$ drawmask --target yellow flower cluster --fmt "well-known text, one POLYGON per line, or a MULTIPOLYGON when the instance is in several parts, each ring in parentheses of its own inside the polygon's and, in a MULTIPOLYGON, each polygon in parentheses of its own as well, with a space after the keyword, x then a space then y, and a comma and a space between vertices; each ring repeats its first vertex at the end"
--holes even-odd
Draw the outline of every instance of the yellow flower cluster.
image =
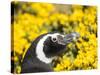
POLYGON ((73 12, 70 16, 70 18, 69 16, 71 23, 72 21, 74 26, 72 27, 76 30, 73 30, 80 33, 80 37, 78 41, 79 42, 77 42, 73 45, 74 44, 69 44, 68 46, 70 50, 74 50, 74 52, 74 53, 78 53, 77 54, 76 58, 74 54, 74 58, 73 57, 72 53, 70 52, 72 54, 68 54, 70 55, 70 57, 66 56, 68 57, 62 58, 60 61, 59 59, 60 63, 61 64, 57 64, 57 66, 53 69, 56 71, 70 70, 74 70, 79 69, 79 70, 83 69, 84 70, 89 69, 93 69, 97 68, 97 29, 96 14, 96 7, 88 7, 83 10, 83 6, 77 6, 79 5, 75 6, 74 5, 72 6, 73 12), (67 63, 66 67, 65 64, 63 67, 62 62, 63 64, 65 60, 67 63), (70 58, 70 60, 68 60, 66 59, 70 58), (76 51, 77 49, 77 52, 75 52, 76 51))
POLYGON ((65 5, 65 7, 63 9, 64 11, 61 11, 62 9, 57 9, 62 6, 61 5, 45 3, 41 3, 21 2, 12 2, 13 5, 14 3, 14 8, 15 10, 13 16, 14 16, 14 20, 12 23, 12 34, 14 34, 12 38, 13 38, 12 41, 13 42, 12 47, 12 52, 14 52, 14 56, 12 56, 12 60, 16 63, 13 64, 15 65, 14 72, 16 73, 20 73, 20 64, 21 60, 25 54, 25 53, 33 40, 38 36, 44 33, 55 31, 61 32, 63 33, 78 32, 79 32, 80 36, 79 40, 76 41, 78 42, 74 42, 70 44, 66 47, 66 52, 60 56, 59 55, 58 59, 54 60, 53 65, 54 63, 54 71, 64 71, 68 70, 85 69, 93 69, 97 68, 97 21, 97 11, 95 6, 89 6, 71 5, 65 5), (70 9, 67 9, 65 8, 69 8, 70 9), (65 13, 65 9, 66 9, 66 11, 65 13))

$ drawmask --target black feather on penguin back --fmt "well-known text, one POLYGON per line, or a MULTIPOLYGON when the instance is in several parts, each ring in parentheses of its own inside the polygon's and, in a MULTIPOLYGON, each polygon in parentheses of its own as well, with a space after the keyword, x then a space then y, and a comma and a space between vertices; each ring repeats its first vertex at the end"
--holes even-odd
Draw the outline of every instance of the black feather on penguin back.
POLYGON ((38 37, 33 41, 31 45, 28 49, 24 57, 24 61, 23 59, 24 62, 25 58, 29 58, 36 57, 36 48, 37 44, 41 38, 47 34, 48 33, 44 34, 43 34, 38 37))

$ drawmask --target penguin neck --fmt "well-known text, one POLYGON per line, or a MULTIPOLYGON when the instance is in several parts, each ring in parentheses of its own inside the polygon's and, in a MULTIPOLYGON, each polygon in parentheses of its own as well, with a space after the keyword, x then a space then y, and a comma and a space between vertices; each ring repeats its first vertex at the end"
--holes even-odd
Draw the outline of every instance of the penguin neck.
POLYGON ((52 61, 55 57, 49 57, 51 58, 46 57, 46 56, 43 50, 44 45, 44 41, 48 38, 49 35, 50 37, 50 34, 48 34, 41 39, 40 40, 37 44, 36 49, 36 55, 39 60, 47 64, 51 63, 52 61))
POLYGON ((53 60, 54 59, 56 58, 54 57, 47 57, 43 51, 41 47, 40 46, 38 51, 36 51, 36 57, 41 61, 47 64, 50 64, 53 60))

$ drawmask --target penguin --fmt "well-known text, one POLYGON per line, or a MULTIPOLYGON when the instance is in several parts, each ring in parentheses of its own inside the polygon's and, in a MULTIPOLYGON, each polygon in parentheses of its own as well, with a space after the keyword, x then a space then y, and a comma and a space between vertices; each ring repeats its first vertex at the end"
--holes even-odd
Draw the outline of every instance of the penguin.
POLYGON ((53 68, 52 64, 51 64, 54 59, 58 57, 57 56, 61 54, 65 51, 66 51, 66 46, 74 40, 79 38, 79 34, 75 32, 73 32, 69 34, 63 34, 56 32, 49 32, 51 33, 46 33, 41 35, 34 40, 31 45, 28 49, 25 55, 21 64, 21 73, 28 73, 43 72, 53 72, 53 68))

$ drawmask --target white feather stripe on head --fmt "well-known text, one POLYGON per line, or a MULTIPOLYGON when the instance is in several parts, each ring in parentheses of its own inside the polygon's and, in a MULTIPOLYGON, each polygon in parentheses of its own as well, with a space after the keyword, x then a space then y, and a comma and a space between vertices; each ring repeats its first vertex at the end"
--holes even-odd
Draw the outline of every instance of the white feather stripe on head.
POLYGON ((56 33, 52 34, 48 34, 42 37, 44 38, 40 39, 41 40, 37 43, 36 50, 36 54, 38 59, 43 62, 48 64, 49 62, 50 64, 55 57, 49 58, 48 59, 43 51, 44 44, 43 44, 46 39, 50 36, 53 37, 57 37, 55 36, 59 35, 59 33, 56 33))

